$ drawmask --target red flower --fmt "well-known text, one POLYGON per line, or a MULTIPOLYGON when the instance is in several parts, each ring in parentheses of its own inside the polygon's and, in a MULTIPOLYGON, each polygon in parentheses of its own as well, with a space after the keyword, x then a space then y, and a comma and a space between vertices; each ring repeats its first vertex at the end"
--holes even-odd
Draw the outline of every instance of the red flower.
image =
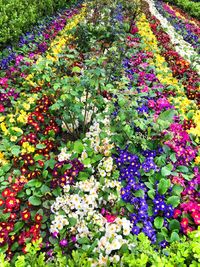
POLYGON ((0 199, 0 205, 1 207, 4 203, 4 200, 2 199, 0 199))
POLYGON ((17 217, 16 213, 11 213, 9 218, 12 220, 15 220, 17 217))
POLYGON ((1 104, 0 105, 0 112, 4 112, 5 110, 4 106, 1 104))
POLYGON ((36 214, 35 217, 35 221, 39 223, 40 221, 41 223, 42 217, 43 219, 42 215, 38 214, 36 214))
POLYGON ((30 216, 30 212, 26 209, 22 212, 21 213, 22 220, 26 221, 29 220, 30 216))
POLYGON ((2 192, 2 196, 6 198, 6 197, 10 197, 11 196, 13 192, 8 188, 5 188, 2 192))
POLYGON ((196 212, 194 212, 193 211, 192 216, 194 220, 195 224, 200 225, 200 213, 196 212))
POLYGON ((176 218, 181 215, 181 210, 176 209, 175 208, 173 217, 176 218))
POLYGON ((8 197, 5 202, 6 208, 8 208, 12 209, 16 207, 17 203, 16 198, 12 197, 8 197))
POLYGON ((180 223, 182 228, 184 229, 188 227, 189 222, 188 218, 184 218, 180 221, 182 222, 180 223))
POLYGON ((0 234, 0 246, 3 246, 7 241, 7 237, 4 235, 0 234))
POLYGON ((26 247, 25 245, 22 249, 23 253, 26 254, 28 252, 26 247))

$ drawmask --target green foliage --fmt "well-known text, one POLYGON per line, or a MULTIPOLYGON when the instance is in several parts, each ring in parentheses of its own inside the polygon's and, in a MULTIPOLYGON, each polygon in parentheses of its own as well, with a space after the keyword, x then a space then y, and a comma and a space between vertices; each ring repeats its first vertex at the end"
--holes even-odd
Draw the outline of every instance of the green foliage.
POLYGON ((33 25, 41 18, 45 16, 53 14, 57 10, 61 8, 66 7, 69 3, 69 0, 55 0, 57 1, 49 0, 39 0, 41 1, 33 0, 1 0, 0 3, 0 43, 2 46, 14 40, 17 40, 20 35, 29 29, 33 25))
MULTIPOLYGON (((162 250, 158 251, 154 249, 154 247, 146 236, 142 233, 137 236, 139 237, 133 236, 132 237, 134 245, 131 251, 127 250, 123 253, 121 253, 121 261, 113 265, 107 263, 106 267, 112 266, 119 267, 117 266, 132 267, 150 266, 155 267, 170 267, 179 266, 198 267, 200 263, 200 231, 198 230, 189 234, 188 240, 183 239, 179 240, 174 232, 171 238, 176 242, 170 244, 170 246, 162 250)), ((0 254, 0 267, 45 267, 55 267, 53 266, 62 267, 66 266, 71 267, 90 267, 91 265, 90 261, 88 260, 89 256, 91 259, 91 253, 90 249, 83 251, 79 249, 75 251, 72 251, 72 255, 64 255, 58 247, 53 258, 47 260, 44 253, 40 252, 40 245, 41 240, 40 240, 34 244, 28 244, 27 249, 28 253, 24 255, 18 256, 14 262, 8 262, 5 258, 4 254, 0 254)), ((178 227, 176 220, 175 219, 173 223, 174 227, 178 227)))
POLYGON ((163 1, 168 2, 177 6, 184 10, 184 11, 189 13, 192 16, 198 19, 200 19, 200 4, 198 1, 197 3, 189 0, 165 0, 163 1))

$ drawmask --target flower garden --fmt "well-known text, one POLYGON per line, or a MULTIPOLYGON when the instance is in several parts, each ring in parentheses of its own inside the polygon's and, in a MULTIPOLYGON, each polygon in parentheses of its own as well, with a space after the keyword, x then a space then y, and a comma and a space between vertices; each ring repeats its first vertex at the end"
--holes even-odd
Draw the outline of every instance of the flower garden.
POLYGON ((41 20, 28 32, 23 34, 13 46, 2 46, 0 54, 0 234, 0 267, 55 267, 80 267, 110 266, 140 267, 145 266, 164 267, 187 266, 200 267, 200 150, 200 23, 198 15, 200 4, 192 2, 195 6, 199 5, 194 17, 179 7, 160 0, 94 0, 77 2, 41 20))

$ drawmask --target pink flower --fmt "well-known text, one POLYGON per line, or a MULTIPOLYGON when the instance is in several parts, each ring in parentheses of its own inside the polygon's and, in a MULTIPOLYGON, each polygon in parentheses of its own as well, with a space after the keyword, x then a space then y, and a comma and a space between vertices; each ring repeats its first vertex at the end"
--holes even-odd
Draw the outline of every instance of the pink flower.
POLYGON ((155 106, 155 101, 153 100, 149 100, 148 103, 148 107, 150 108, 154 108, 155 106))
POLYGON ((180 223, 182 228, 184 229, 188 227, 189 222, 188 218, 184 218, 180 221, 182 222, 180 223))
POLYGON ((181 214, 181 210, 177 209, 174 210, 174 215, 173 216, 175 219, 179 217, 181 214))
POLYGON ((138 28, 134 26, 132 26, 131 29, 131 34, 136 34, 138 32, 138 28))
POLYGON ((146 86, 144 86, 144 88, 140 91, 143 92, 148 92, 149 90, 150 89, 146 86))
POLYGON ((0 78, 0 85, 1 85, 5 88, 9 87, 8 86, 8 78, 3 77, 5 78, 0 78))
POLYGON ((111 214, 107 214, 105 217, 107 221, 107 222, 112 223, 116 220, 116 216, 111 214))
POLYGON ((192 216, 196 225, 200 225, 200 213, 197 211, 196 211, 192 213, 192 216))
POLYGON ((4 106, 1 104, 0 105, 0 112, 4 112, 5 110, 4 106))

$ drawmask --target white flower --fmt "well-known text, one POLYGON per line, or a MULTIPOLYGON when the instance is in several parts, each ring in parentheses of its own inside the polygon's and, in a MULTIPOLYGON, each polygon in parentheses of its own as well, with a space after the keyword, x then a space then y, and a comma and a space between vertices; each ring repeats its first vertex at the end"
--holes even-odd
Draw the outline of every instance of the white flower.
POLYGON ((87 152, 84 150, 81 155, 81 160, 83 160, 87 158, 88 156, 87 152))
POLYGON ((107 174, 105 173, 107 172, 101 169, 99 172, 101 177, 106 177, 107 174))

